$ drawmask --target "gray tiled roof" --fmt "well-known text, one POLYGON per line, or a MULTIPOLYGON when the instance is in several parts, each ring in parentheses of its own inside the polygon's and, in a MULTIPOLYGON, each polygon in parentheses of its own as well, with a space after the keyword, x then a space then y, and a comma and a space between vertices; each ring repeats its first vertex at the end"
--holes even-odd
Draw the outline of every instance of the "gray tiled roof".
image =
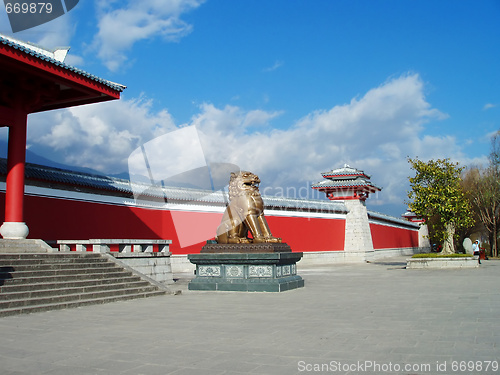
POLYGON ((413 228, 419 228, 419 224, 411 222, 402 218, 398 218, 393 216, 388 215, 377 212, 372 211, 368 211, 368 213, 369 219, 397 224, 413 228))
MULTIPOLYGON (((150 200, 155 201, 192 204, 202 204, 224 206, 228 203, 227 193, 219 191, 141 184, 133 184, 128 180, 101 175, 72 171, 64 169, 49 167, 30 163, 26 163, 25 174, 27 180, 38 181, 56 188, 71 190, 75 188, 84 188, 86 192, 98 194, 101 192, 107 194, 134 197, 134 191, 142 194, 139 198, 146 203, 150 200)), ((327 200, 299 199, 282 197, 262 196, 266 207, 279 210, 299 210, 319 212, 334 212, 345 213, 346 209, 344 203, 327 200)), ((0 157, 0 175, 7 175, 7 160, 0 157)))
POLYGON ((355 178, 357 179, 341 180, 325 180, 312 185, 312 188, 316 189, 323 188, 345 188, 366 187, 370 187, 381 191, 381 188, 366 180, 362 178, 355 178))
POLYGON ((373 184, 370 180, 370 176, 366 174, 362 171, 345 164, 344 167, 326 172, 320 174, 326 179, 311 186, 311 187, 318 190, 327 189, 338 189, 361 188, 368 188, 372 191, 381 190, 381 188, 373 184))
POLYGON ((334 169, 328 172, 324 172, 320 174, 325 178, 341 178, 345 176, 345 177, 350 178, 357 176, 364 176, 370 180, 370 176, 364 173, 364 171, 353 168, 346 164, 342 168, 334 169))
POLYGON ((0 36, 0 43, 14 48, 18 50, 34 57, 41 60, 46 61, 52 64, 75 73, 82 76, 105 85, 116 91, 121 92, 126 88, 126 86, 103 79, 82 70, 46 56, 13 41, 0 36))
MULTIPOLYGON (((86 188, 85 191, 97 194, 101 191, 106 191, 110 194, 125 195, 133 199, 133 190, 129 180, 106 176, 38 165, 26 162, 25 173, 27 180, 40 181, 50 187, 54 184, 60 184, 68 189, 76 187, 86 188)), ((142 185, 134 188, 145 189, 144 196, 169 201, 174 203, 201 204, 224 206, 228 203, 227 193, 220 191, 214 191, 185 188, 142 185)), ((272 209, 284 211, 291 211, 337 213, 344 214, 348 212, 342 201, 291 198, 283 197, 262 196, 267 209, 272 209)), ((368 210, 369 219, 417 228, 419 224, 411 223, 404 219, 368 210)), ((7 176, 7 160, 0 157, 0 176, 7 176)))

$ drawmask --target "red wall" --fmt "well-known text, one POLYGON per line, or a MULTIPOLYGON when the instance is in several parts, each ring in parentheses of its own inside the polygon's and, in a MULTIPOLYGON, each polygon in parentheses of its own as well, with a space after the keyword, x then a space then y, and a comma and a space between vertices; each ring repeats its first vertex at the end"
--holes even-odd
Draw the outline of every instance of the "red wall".
POLYGON ((293 251, 343 251, 345 238, 345 219, 339 219, 312 218, 296 217, 283 217, 266 215, 273 236, 279 237, 291 246, 293 251))
POLYGON ((418 230, 413 230, 394 227, 380 224, 370 223, 370 227, 374 249, 397 248, 418 247, 418 230))
MULTIPOLYGON (((66 239, 116 238, 159 239, 169 239, 173 241, 170 249, 175 254, 198 253, 206 240, 214 237, 216 229, 220 222, 222 214, 216 213, 159 210, 110 204, 79 201, 66 199, 31 196, 25 196, 25 207, 24 218, 30 230, 29 238, 40 238, 46 241, 52 241, 66 239)), ((293 251, 333 251, 344 250, 345 219, 332 219, 274 216, 267 215, 267 220, 273 234, 291 246, 293 251)), ((5 197, 5 193, 0 193, 0 219, 3 223, 5 197)))

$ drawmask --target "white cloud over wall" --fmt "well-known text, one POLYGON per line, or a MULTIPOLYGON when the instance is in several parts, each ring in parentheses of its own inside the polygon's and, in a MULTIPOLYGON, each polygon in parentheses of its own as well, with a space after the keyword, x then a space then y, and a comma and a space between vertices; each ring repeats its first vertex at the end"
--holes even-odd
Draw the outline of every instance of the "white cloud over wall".
POLYGON ((175 125, 170 115, 166 110, 157 112, 151 110, 152 105, 151 101, 141 98, 129 100, 124 100, 95 104, 31 115, 29 119, 28 145, 32 151, 59 162, 92 168, 106 173, 119 173, 127 170, 127 159, 132 150, 144 143, 174 129, 175 125))
POLYGON ((142 98, 97 104, 38 114, 30 115, 28 143, 33 151, 60 162, 93 168, 106 173, 119 173, 127 170, 127 159, 133 150, 156 137, 187 125, 196 125, 208 161, 232 163, 261 175, 262 187, 275 194, 300 188, 302 196, 310 184, 321 180, 320 173, 347 163, 372 175, 372 181, 385 189, 370 200, 372 205, 401 204, 406 197, 407 181, 410 172, 406 157, 418 157, 422 159, 449 157, 466 165, 472 161, 466 158, 454 137, 422 135, 425 128, 448 116, 432 107, 425 98, 423 81, 416 73, 392 79, 345 104, 307 114, 287 129, 277 129, 269 125, 282 113, 259 110, 248 110, 228 105, 220 109, 211 104, 203 104, 188 124, 175 124, 167 110, 154 112, 151 101, 142 98))
POLYGON ((241 127, 233 125, 244 122, 243 116, 232 108, 223 110, 204 105, 202 112, 193 118, 193 123, 200 129, 206 142, 207 155, 211 159, 225 154, 228 162, 238 164, 244 169, 251 169, 262 176, 263 185, 285 188, 294 186, 298 187, 321 180, 320 172, 339 167, 346 163, 372 174, 375 183, 384 187, 384 193, 379 195, 380 203, 400 203, 404 198, 405 185, 409 172, 406 157, 417 155, 422 158, 443 157, 463 158, 460 149, 452 137, 422 137, 423 126, 428 121, 445 119, 447 115, 432 107, 425 99, 423 82, 418 75, 412 74, 391 80, 369 91, 361 97, 352 99, 350 103, 311 113, 298 120, 293 126, 285 130, 276 129, 265 132, 245 133, 241 127), (215 117, 225 121, 214 121, 215 117))

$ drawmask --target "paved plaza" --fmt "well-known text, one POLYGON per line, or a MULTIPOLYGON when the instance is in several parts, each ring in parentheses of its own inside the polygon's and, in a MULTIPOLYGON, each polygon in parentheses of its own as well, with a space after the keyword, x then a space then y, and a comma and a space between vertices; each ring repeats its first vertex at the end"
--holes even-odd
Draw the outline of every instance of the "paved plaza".
POLYGON ((279 293, 195 292, 187 290, 187 279, 182 277, 174 288, 183 290, 181 295, 173 295, 64 310, 0 318, 0 373, 4 375, 23 374, 173 374, 177 375, 198 374, 365 374, 499 374, 500 348, 500 260, 484 261, 480 268, 459 270, 405 270, 403 257, 382 260, 375 263, 301 268, 299 262, 299 273, 305 280, 305 288, 279 293))

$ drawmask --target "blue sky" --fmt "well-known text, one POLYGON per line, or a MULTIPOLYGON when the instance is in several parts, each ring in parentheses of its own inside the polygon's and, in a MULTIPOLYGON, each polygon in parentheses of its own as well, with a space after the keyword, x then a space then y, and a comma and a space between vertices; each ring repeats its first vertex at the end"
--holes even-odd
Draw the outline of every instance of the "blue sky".
MULTIPOLYGON (((127 171, 127 158, 134 149, 158 136, 187 125, 196 125, 202 136, 207 159, 233 163, 259 174, 268 192, 278 194, 291 187, 298 189, 321 180, 320 173, 347 163, 372 175, 372 181, 385 189, 367 201, 370 209, 395 215, 404 213, 409 169, 406 156, 426 159, 448 157, 465 165, 486 163, 490 135, 500 129, 500 0, 471 1, 467 0, 416 1, 262 0, 88 1, 82 1, 68 14, 36 28, 12 35, 5 11, 0 10, 0 32, 50 48, 63 45, 72 46, 66 62, 99 76, 127 86, 121 101, 30 115, 28 143, 31 150, 58 162, 94 168, 107 174, 127 171)), ((1 139, 7 138, 5 129, 0 132, 1 139)))

